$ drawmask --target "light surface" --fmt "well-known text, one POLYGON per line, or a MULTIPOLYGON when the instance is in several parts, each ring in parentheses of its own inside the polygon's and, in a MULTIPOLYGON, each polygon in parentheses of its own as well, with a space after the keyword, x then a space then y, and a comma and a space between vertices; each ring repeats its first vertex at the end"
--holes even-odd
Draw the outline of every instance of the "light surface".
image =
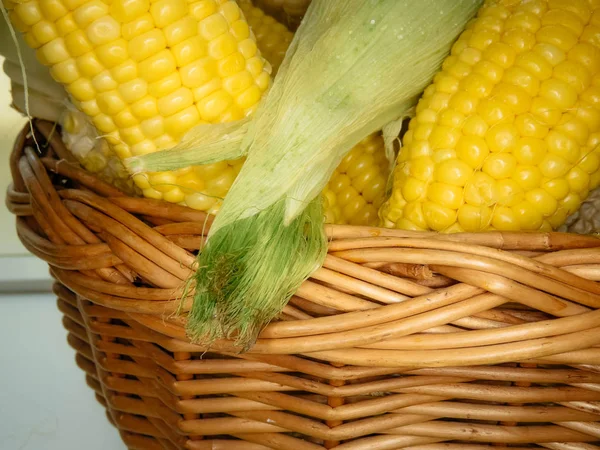
POLYGON ((66 341, 67 332, 61 325, 62 316, 57 309, 55 296, 51 294, 0 295, 0 356, 1 360, 0 383, 0 449, 29 450, 121 450, 125 448, 116 429, 108 421, 103 407, 98 403, 92 390, 86 384, 84 372, 75 365, 75 352, 66 341))

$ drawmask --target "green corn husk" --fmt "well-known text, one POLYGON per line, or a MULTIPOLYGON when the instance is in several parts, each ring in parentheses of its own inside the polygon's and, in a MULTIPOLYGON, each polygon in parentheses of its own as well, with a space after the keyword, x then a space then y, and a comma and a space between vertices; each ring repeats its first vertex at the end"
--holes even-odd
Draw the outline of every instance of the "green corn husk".
MULTIPOLYGON (((261 329, 278 314, 295 290, 324 260, 327 244, 323 229, 323 217, 318 198, 329 177, 346 153, 364 137, 407 115, 423 90, 439 69, 453 42, 481 5, 481 0, 314 0, 297 32, 269 93, 249 122, 240 124, 235 134, 245 133, 238 154, 247 154, 247 160, 225 199, 212 227, 205 247, 198 258, 194 303, 188 318, 188 333, 193 340, 209 342, 218 338, 233 338, 245 350, 256 340, 261 329)), ((131 159, 127 164, 134 172, 170 169, 185 160, 186 165, 206 162, 207 154, 183 142, 176 149, 131 159)), ((232 152, 231 147, 222 140, 211 148, 224 158, 232 152)), ((195 129, 184 140, 202 142, 195 129)))

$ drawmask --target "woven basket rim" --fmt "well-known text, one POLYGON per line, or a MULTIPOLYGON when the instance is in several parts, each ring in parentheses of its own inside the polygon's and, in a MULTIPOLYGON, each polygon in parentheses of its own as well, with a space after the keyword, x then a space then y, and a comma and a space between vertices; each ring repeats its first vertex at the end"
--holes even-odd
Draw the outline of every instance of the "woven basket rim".
MULTIPOLYGON (((303 354, 338 363, 382 367, 434 367, 485 364, 549 357, 553 360, 585 357, 590 348, 600 343, 600 284, 584 277, 600 270, 600 238, 559 232, 492 232, 445 234, 327 224, 329 251, 325 265, 303 284, 284 311, 284 319, 269 324, 248 354, 303 354), (423 268, 461 282, 442 288, 429 288, 417 278, 431 276, 419 271, 423 268), (490 310, 501 320, 513 320, 498 327, 466 328, 449 324, 458 320, 476 322, 475 318, 490 322, 490 310), (524 320, 504 314, 499 308, 518 303, 541 320, 524 320), (395 266, 413 272, 414 279, 378 270, 395 266), (316 312, 314 318, 305 308, 316 312)), ((16 139, 10 162, 13 184, 8 188, 6 204, 17 217, 18 236, 28 250, 50 264, 51 275, 71 290, 97 304, 119 310, 147 329, 187 343, 184 317, 176 315, 178 294, 194 263, 194 255, 183 247, 193 240, 200 246, 209 215, 189 208, 160 201, 128 197, 77 166, 47 122, 36 120, 33 124, 42 137, 49 138, 51 155, 41 157, 26 146, 30 126, 25 127, 16 139), (75 188, 53 185, 49 175, 70 179, 75 188), (128 277, 141 277, 147 285, 133 285, 128 277), (188 239, 180 247, 173 236, 188 239), (106 274, 90 276, 95 270, 106 274)), ((240 350, 230 341, 217 341, 210 346, 211 350, 236 353, 240 350)), ((207 346, 189 344, 197 352, 207 346)), ((183 311, 189 309, 189 299, 184 302, 183 311)))

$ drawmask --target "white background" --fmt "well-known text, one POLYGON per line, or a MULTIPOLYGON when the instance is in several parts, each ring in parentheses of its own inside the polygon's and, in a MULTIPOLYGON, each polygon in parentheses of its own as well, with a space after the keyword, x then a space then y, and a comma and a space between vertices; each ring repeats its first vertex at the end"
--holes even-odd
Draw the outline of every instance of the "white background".
POLYGON ((18 240, 15 231, 15 220, 4 205, 4 195, 10 180, 8 161, 10 151, 17 133, 25 122, 24 118, 10 109, 9 83, 4 73, 0 71, 0 183, 2 200, 0 209, 0 450, 121 450, 126 448, 115 429, 107 420, 104 409, 96 400, 93 391, 86 385, 84 372, 75 365, 75 353, 66 342, 66 333, 61 322, 62 316, 57 309, 55 296, 47 291, 50 284, 46 264, 30 255, 18 240), (33 292, 41 286, 47 292, 33 292))

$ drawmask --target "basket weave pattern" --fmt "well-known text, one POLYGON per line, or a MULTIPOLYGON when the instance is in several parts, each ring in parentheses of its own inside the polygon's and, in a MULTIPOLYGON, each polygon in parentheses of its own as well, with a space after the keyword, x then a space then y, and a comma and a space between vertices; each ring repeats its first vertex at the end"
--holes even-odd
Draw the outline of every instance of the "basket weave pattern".
POLYGON ((18 137, 10 160, 13 182, 7 194, 7 206, 17 217, 18 235, 28 250, 49 264, 70 345, 77 351, 76 361, 129 449, 282 450, 484 449, 498 446, 576 450, 600 449, 600 238, 556 233, 495 233, 444 235, 344 226, 327 226, 331 241, 326 264, 304 283, 277 320, 266 328, 251 351, 242 354, 229 342, 218 342, 206 349, 186 340, 184 315, 177 314, 182 285, 192 271, 195 252, 202 246, 210 219, 203 213, 168 203, 128 197, 77 167, 48 122, 36 121, 36 135, 43 151, 36 151, 27 127, 18 137))

